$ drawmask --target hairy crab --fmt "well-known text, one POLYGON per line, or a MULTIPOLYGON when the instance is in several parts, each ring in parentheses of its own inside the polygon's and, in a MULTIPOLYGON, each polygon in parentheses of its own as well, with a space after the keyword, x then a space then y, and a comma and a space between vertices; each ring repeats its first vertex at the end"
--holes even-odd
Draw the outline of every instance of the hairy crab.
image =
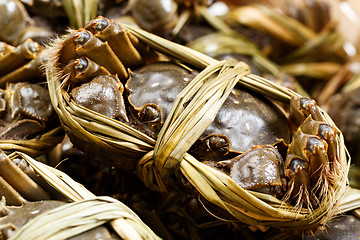
POLYGON ((48 192, 44 190, 44 188, 39 186, 45 182, 41 182, 40 178, 34 171, 25 161, 20 159, 10 160, 8 156, 1 150, 0 156, 1 166, 1 172, 0 176, 1 184, 1 197, 5 197, 7 205, 14 205, 19 206, 23 204, 27 201, 47 200, 51 198, 48 192))
MULTIPOLYGON (((0 224, 0 239, 4 240, 9 238, 13 235, 28 222, 34 218, 46 212, 68 203, 68 199, 64 197, 61 193, 48 183, 45 179, 38 175, 21 154, 14 154, 7 156, 4 152, 0 150, 0 224)), ((77 235, 70 239, 120 239, 103 226, 99 226, 77 235)))
MULTIPOLYGON (((314 100, 294 96, 290 104, 291 119, 287 119, 281 110, 269 100, 263 97, 236 87, 231 93, 219 111, 214 121, 205 131, 202 137, 190 148, 189 152, 204 163, 228 175, 243 188, 269 193, 300 207, 314 208, 325 197, 335 180, 330 172, 338 170, 338 162, 337 143, 334 139, 336 129, 325 122, 314 100), (292 133, 288 122, 297 129, 292 133)), ((73 31, 55 42, 50 54, 55 58, 48 64, 54 64, 60 69, 56 76, 60 79, 62 88, 69 93, 69 100, 110 118, 114 118, 154 138, 157 137, 176 97, 183 87, 187 85, 197 73, 187 67, 168 62, 154 62, 154 54, 132 35, 113 22, 101 17, 92 21, 83 29, 73 31), (131 50, 126 59, 140 59, 131 63, 122 60, 121 52, 117 52, 115 48, 119 46, 115 41, 123 41, 127 44, 120 46, 131 50), (109 99, 100 98, 102 91, 109 95, 109 99), (121 38, 114 38, 121 32, 121 38), (145 66, 140 67, 144 62, 149 63, 145 66), (101 84, 102 87, 89 87, 101 84)), ((86 143, 68 129, 70 137, 79 149, 87 151, 86 143)), ((142 158, 129 152, 120 158, 142 158)), ((117 166, 132 169, 131 160, 125 166, 121 164, 117 166)))
POLYGON ((39 84, 24 82, 13 84, 8 84, 6 89, 1 91, 1 99, 2 103, 0 137, 2 139, 11 139, 16 140, 37 138, 48 129, 52 119, 53 119, 54 113, 47 89, 39 84))
POLYGON ((0 100, 1 104, 0 111, 0 144, 2 149, 8 151, 20 150, 33 156, 38 155, 48 150, 61 141, 60 129, 53 110, 47 88, 43 83, 44 79, 40 66, 44 63, 47 58, 42 52, 42 46, 30 39, 28 39, 18 46, 14 47, 2 41, 0 47, 0 100))
MULTIPOLYGON (((284 139, 285 142, 289 142, 290 136, 290 129, 285 127, 280 130, 280 126, 286 126, 287 122, 280 111, 265 99, 263 99, 256 95, 239 89, 234 89, 218 113, 214 121, 205 131, 202 136, 191 151, 198 159, 217 160, 227 158, 226 156, 245 151, 250 149, 252 145, 261 144, 272 144, 284 139), (236 126, 245 126, 243 129, 236 126)), ((126 88, 128 92, 128 100, 131 106, 135 109, 138 120, 146 125, 144 132, 150 132, 151 136, 156 138, 157 133, 151 129, 160 130, 171 108, 172 103, 180 92, 193 78, 196 74, 188 72, 183 68, 172 63, 154 63, 135 70, 132 72, 131 76, 126 84, 126 88)))

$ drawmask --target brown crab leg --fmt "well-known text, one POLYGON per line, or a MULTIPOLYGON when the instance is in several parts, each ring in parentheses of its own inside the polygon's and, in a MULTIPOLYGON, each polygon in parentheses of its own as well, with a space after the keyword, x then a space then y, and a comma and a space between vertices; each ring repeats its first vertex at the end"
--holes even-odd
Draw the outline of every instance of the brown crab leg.
POLYGON ((0 194, 1 196, 5 197, 7 205, 14 205, 19 206, 25 203, 27 201, 10 185, 7 181, 6 182, 4 178, 0 177, 0 187, 1 185, 0 194))
POLYGON ((310 178, 312 182, 312 183, 316 183, 322 176, 321 177, 323 169, 324 170, 328 170, 329 166, 329 160, 327 154, 327 145, 326 141, 320 139, 315 137, 309 137, 306 144, 306 152, 310 162, 310 178))
POLYGON ((301 97, 301 98, 294 95, 293 95, 291 99, 290 108, 290 114, 294 123, 298 125, 298 126, 310 115, 311 115, 313 119, 319 121, 323 121, 323 118, 317 106, 316 101, 307 97, 301 97))
POLYGON ((77 35, 74 39, 77 44, 76 52, 81 56, 85 56, 103 66, 112 74, 117 74, 120 80, 128 79, 128 73, 123 65, 119 59, 112 50, 107 42, 103 42, 97 38, 89 31, 83 29, 79 30, 77 35))
POLYGON ((5 55, 0 58, 0 75, 3 75, 14 70, 15 69, 25 64, 30 60, 35 58, 42 49, 41 48, 39 44, 35 42, 30 39, 29 39, 17 47, 12 51, 5 55))
MULTIPOLYGON (((317 175, 318 169, 321 166, 328 166, 329 162, 327 155, 327 145, 326 141, 321 139, 315 135, 309 135, 304 133, 299 129, 294 136, 294 139, 290 146, 288 150, 289 153, 294 154, 298 156, 303 159, 307 159, 310 165, 310 175, 317 175)), ((312 177, 316 179, 316 176, 312 177)))
POLYGON ((310 196, 311 192, 310 187, 310 177, 308 173, 308 169, 309 167, 307 161, 298 157, 298 156, 291 153, 287 155, 286 164, 287 165, 286 172, 286 176, 290 178, 288 185, 288 191, 284 198, 289 198, 295 205, 300 206, 304 205, 309 206, 311 205, 310 200, 310 196))
POLYGON ((128 33, 117 24, 116 23, 105 18, 100 16, 94 20, 90 21, 84 28, 94 33, 93 34, 97 37, 103 41, 108 42, 111 48, 123 64, 127 67, 136 67, 140 66, 143 62, 142 58, 140 54, 131 42, 128 36, 128 33))
POLYGON ((59 194, 59 200, 61 197, 58 192, 47 183, 41 176, 36 173, 34 169, 30 166, 26 160, 22 158, 14 158, 16 159, 12 159, 13 163, 17 166, 27 175, 37 184, 43 189, 47 192, 51 194, 52 198, 54 196, 58 196, 59 194))
POLYGON ((78 55, 75 50, 76 49, 76 45, 75 38, 77 35, 78 34, 77 31, 72 31, 69 36, 70 37, 65 38, 61 44, 61 47, 57 54, 58 59, 59 63, 66 65, 71 59, 74 59, 78 57, 78 55))
MULTIPOLYGON (((31 179, 31 178, 22 171, 9 159, 5 153, 0 150, 0 176, 27 200, 41 200, 50 199, 47 193, 42 189, 34 182, 31 179)), ((2 186, 1 190, 4 188, 2 186)))
POLYGON ((152 63, 157 61, 159 57, 157 53, 156 53, 148 46, 143 43, 135 36, 130 32, 127 32, 127 35, 133 46, 135 47, 142 57, 146 64, 152 63))
POLYGON ((18 82, 24 82, 33 80, 42 75, 41 66, 46 60, 48 58, 44 55, 40 53, 37 57, 24 65, 9 73, 1 77, 0 78, 0 86, 1 88, 5 88, 7 83, 18 82))
POLYGON ((64 69, 64 74, 69 74, 69 83, 74 86, 78 83, 81 82, 86 82, 89 80, 98 76, 105 75, 111 75, 109 71, 105 68, 104 67, 99 65, 93 61, 86 57, 82 57, 74 60, 72 60, 68 63, 64 69))
POLYGON ((318 121, 313 120, 311 116, 308 116, 305 120, 301 126, 301 131, 304 133, 318 136, 322 139, 323 139, 327 142, 328 146, 327 154, 331 163, 337 161, 337 146, 335 138, 336 136, 337 130, 326 122, 318 121))

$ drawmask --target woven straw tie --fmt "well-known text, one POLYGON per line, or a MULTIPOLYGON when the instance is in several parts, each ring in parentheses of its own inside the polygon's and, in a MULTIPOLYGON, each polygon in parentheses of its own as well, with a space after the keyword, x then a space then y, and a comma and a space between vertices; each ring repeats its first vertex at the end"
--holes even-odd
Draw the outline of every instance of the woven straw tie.
POLYGON ((182 160, 184 155, 212 122, 220 108, 240 78, 250 73, 249 65, 230 59, 211 64, 200 73, 179 93, 161 130, 157 139, 154 150, 145 155, 138 163, 138 174, 147 186, 153 189, 163 191, 167 191, 167 186, 170 182, 172 177, 178 173, 179 164, 182 160))

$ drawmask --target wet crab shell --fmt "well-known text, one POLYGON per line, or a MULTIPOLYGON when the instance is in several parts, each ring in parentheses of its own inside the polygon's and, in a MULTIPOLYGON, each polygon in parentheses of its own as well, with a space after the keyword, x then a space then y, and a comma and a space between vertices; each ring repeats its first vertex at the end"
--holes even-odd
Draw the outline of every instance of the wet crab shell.
POLYGON ((213 123, 207 128, 203 134, 203 136, 214 134, 217 135, 224 135, 230 140, 232 151, 243 152, 249 150, 252 146, 270 144, 276 143, 282 139, 286 142, 290 142, 290 130, 288 126, 287 120, 280 110, 268 100, 256 94, 239 89, 234 89, 225 102, 223 106, 219 111, 213 123))
POLYGON ((51 103, 48 90, 40 84, 26 82, 16 83, 8 83, 6 89, 0 89, 0 144, 2 149, 8 153, 16 151, 21 151, 35 157, 49 151, 61 141, 63 137, 59 124, 51 103))
POLYGON ((176 22, 178 18, 177 13, 178 6, 176 2, 172 0, 151 1, 145 0, 130 0, 129 3, 129 7, 131 11, 133 17, 139 26, 146 30, 150 32, 163 32, 170 29, 175 26, 176 22))
POLYGON ((181 90, 195 77, 195 73, 192 73, 178 65, 168 62, 160 62, 144 66, 131 72, 131 76, 125 86, 128 96, 127 98, 131 106, 130 111, 134 117, 134 119, 139 125, 140 129, 154 138, 156 138, 162 126, 176 97, 181 90))
MULTIPOLYGON (((274 144, 282 139, 289 144, 290 132, 286 118, 279 109, 274 106, 270 101, 256 94, 235 88, 231 93, 216 116, 214 121, 205 131, 198 142, 194 145, 191 151, 197 158, 204 160, 215 159, 224 159, 224 156, 230 152, 237 153, 243 152, 249 150, 252 146, 257 145, 274 144)), ((173 63, 154 63, 132 71, 131 77, 126 84, 126 88, 129 92, 128 99, 130 103, 136 111, 137 118, 141 125, 141 130, 155 138, 171 108, 173 101, 183 88, 184 88, 195 75, 185 69, 173 63)))
MULTIPOLYGON (((0 29, 3 29, 0 33, 0 40, 15 45, 17 45, 25 41, 26 39, 31 38, 37 42, 41 43, 47 40, 55 34, 46 28, 41 27, 37 26, 39 19, 35 20, 31 18, 23 5, 19 0, 2 0, 0 3, 0 29)), ((49 24, 47 21, 45 24, 49 24)))
POLYGON ((22 83, 17 83, 13 88, 13 93, 11 93, 10 104, 13 119, 18 114, 26 116, 37 120, 44 121, 48 121, 53 114, 53 110, 48 91, 46 88, 38 84, 22 83))
POLYGON ((127 118, 122 97, 123 86, 117 78, 112 76, 100 76, 95 78, 88 83, 83 84, 81 87, 74 88, 71 92, 71 95, 75 102, 91 110, 95 111, 104 115, 112 118, 121 117, 127 122, 127 118))
POLYGON ((37 137, 46 130, 47 124, 53 115, 54 111, 50 100, 48 90, 44 87, 38 84, 23 82, 24 83, 8 84, 6 89, 2 91, 2 96, 3 110, 1 113, 1 119, 2 125, 0 129, 0 139, 12 139, 14 140, 31 139, 37 137))
POLYGON ((261 146, 257 145, 247 152, 236 157, 231 160, 230 176, 238 185, 246 189, 253 189, 262 192, 264 192, 281 196, 286 183, 283 167, 283 161, 279 151, 275 147, 268 145, 261 146))
POLYGON ((17 42, 23 32, 25 28, 31 21, 31 20, 24 7, 19 1, 0 1, 1 9, 1 14, 2 16, 0 20, 0 25, 2 30, 0 36, 1 40, 11 43, 17 42), (12 25, 7 23, 12 22, 12 25))

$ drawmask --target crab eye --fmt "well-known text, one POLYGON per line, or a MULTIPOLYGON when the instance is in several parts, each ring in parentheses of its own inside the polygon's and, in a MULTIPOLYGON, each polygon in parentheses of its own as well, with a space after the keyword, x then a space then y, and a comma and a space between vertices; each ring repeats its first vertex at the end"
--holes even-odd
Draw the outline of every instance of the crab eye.
POLYGON ((306 147, 306 149, 312 153, 315 153, 317 149, 321 148, 325 148, 324 143, 319 139, 314 137, 310 137, 307 142, 306 147))
POLYGON ((105 29, 108 25, 108 22, 106 20, 99 18, 100 19, 96 19, 95 22, 96 23, 94 27, 96 30, 101 31, 105 29))
POLYGON ((80 72, 86 71, 85 70, 88 66, 88 60, 87 62, 86 58, 79 58, 75 60, 75 69, 80 72))
POLYGON ((89 33, 82 31, 78 33, 77 33, 75 37, 75 42, 80 44, 83 45, 90 39, 90 37, 89 33))
POLYGON ((326 139, 327 139, 328 134, 329 135, 334 135, 335 133, 335 129, 330 126, 326 124, 321 124, 318 129, 318 133, 321 138, 326 139))

